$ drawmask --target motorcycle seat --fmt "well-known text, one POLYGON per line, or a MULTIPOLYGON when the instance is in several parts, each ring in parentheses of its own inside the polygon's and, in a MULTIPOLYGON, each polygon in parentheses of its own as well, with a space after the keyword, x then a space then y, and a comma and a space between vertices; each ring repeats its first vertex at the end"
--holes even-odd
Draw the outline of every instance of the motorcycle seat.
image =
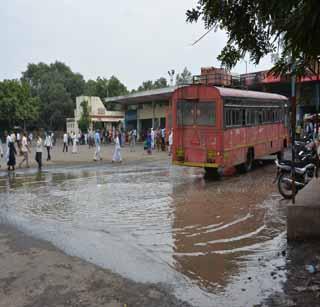
POLYGON ((294 163, 290 160, 282 160, 278 162, 280 163, 278 164, 282 165, 295 166, 293 167, 301 168, 305 167, 309 162, 305 161, 295 161, 294 163))

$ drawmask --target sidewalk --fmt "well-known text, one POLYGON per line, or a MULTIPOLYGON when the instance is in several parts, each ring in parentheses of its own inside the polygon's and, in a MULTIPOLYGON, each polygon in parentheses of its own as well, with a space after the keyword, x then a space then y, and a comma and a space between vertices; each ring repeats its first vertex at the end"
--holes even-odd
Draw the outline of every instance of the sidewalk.
POLYGON ((296 199, 296 204, 288 204, 287 230, 288 240, 320 239, 320 178, 314 178, 306 187, 297 194, 296 199))

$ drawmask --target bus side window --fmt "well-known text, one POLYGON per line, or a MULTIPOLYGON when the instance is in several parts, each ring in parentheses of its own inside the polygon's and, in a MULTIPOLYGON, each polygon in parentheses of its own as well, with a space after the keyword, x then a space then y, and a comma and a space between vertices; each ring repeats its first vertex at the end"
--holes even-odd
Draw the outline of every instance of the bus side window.
POLYGON ((226 127, 228 127, 232 126, 232 111, 230 109, 226 109, 226 127))
POLYGON ((258 124, 262 124, 263 120, 263 118, 262 111, 257 111, 258 119, 258 124))
POLYGON ((247 110, 243 109, 241 111, 241 120, 240 124, 243 126, 247 125, 246 124, 246 111, 247 110))

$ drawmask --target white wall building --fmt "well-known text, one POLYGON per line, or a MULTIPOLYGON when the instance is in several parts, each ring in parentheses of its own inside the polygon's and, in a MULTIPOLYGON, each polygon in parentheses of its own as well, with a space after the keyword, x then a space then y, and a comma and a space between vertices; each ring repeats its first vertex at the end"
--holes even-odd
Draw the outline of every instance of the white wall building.
POLYGON ((96 129, 97 123, 105 129, 110 129, 114 126, 118 126, 119 122, 124 122, 124 112, 120 111, 108 111, 104 105, 99 97, 87 96, 80 96, 76 98, 76 108, 74 111, 74 118, 67 118, 66 123, 67 133, 73 133, 79 134, 78 122, 80 119, 83 111, 81 104, 83 101, 87 101, 88 105, 89 113, 91 121, 91 125, 90 129, 96 129))

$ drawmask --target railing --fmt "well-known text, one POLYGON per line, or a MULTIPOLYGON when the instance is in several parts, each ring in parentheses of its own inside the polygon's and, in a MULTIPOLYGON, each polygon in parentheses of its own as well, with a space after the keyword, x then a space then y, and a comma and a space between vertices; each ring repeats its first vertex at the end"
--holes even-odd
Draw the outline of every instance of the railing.
POLYGON ((218 86, 228 87, 237 88, 242 88, 241 82, 240 75, 232 75, 224 73, 215 73, 211 74, 199 75, 193 76, 192 83, 195 84, 200 84, 218 86))

